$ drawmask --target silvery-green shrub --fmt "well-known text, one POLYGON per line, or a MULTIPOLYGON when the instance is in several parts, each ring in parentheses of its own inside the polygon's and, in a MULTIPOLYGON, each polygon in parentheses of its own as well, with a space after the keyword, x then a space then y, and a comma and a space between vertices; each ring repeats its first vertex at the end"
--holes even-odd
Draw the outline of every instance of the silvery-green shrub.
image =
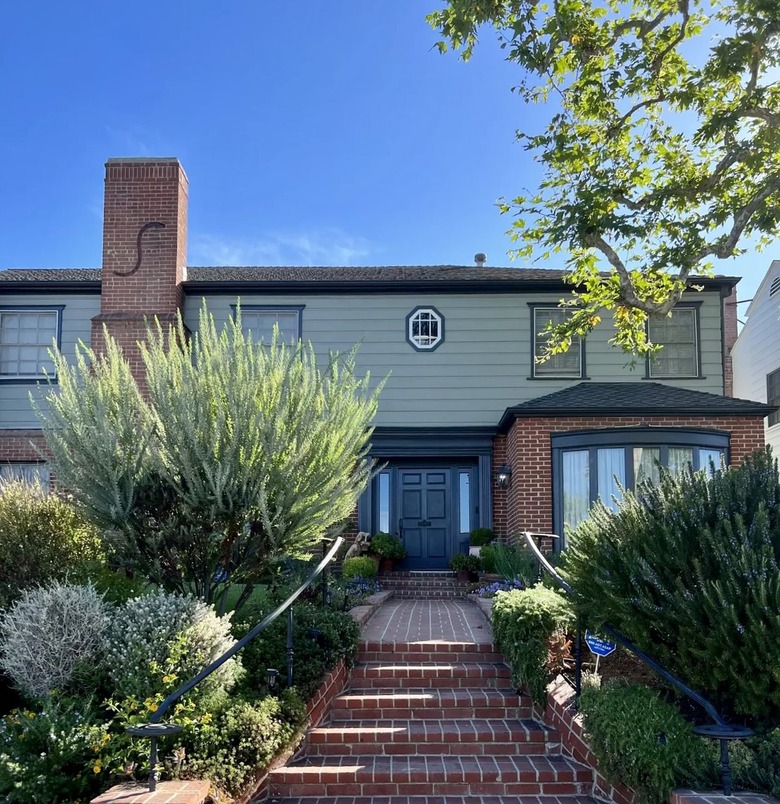
MULTIPOLYGON (((156 594, 132 599, 116 609, 105 635, 104 644, 109 673, 116 693, 124 697, 134 696, 145 698, 174 688, 196 674, 232 646, 235 641, 231 634, 230 616, 218 617, 212 607, 190 596, 161 592, 156 594)), ((238 659, 231 659, 198 686, 199 693, 230 689, 242 671, 238 659)))
POLYGON ((0 666, 22 692, 33 697, 43 697, 53 690, 66 685, 80 665, 88 663, 95 665, 100 660, 103 637, 109 618, 109 608, 92 585, 83 586, 54 582, 48 586, 27 590, 0 621, 0 666))

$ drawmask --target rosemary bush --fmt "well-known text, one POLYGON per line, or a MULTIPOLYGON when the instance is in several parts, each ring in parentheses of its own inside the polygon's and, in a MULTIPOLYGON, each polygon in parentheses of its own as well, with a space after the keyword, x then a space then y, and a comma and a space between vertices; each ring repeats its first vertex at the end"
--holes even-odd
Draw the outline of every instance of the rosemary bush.
POLYGON ((780 689, 774 669, 780 666, 780 489, 776 465, 768 449, 755 454, 739 467, 717 470, 710 479, 705 472, 662 473, 659 486, 642 485, 635 494, 627 492, 617 513, 596 504, 590 516, 570 537, 563 574, 578 593, 577 601, 585 620, 593 627, 607 621, 690 685, 707 695, 724 710, 772 725, 780 719, 780 689))

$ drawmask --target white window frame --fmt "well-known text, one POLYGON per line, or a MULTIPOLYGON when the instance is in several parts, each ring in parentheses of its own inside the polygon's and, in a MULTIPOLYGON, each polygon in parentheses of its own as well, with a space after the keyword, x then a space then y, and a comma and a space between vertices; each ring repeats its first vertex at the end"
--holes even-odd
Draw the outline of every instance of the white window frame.
POLYGON ((420 306, 411 311, 406 318, 406 341, 417 351, 430 352, 438 348, 444 341, 444 316, 433 306, 420 306), (436 322, 437 336, 414 334, 415 324, 427 323, 436 322))
MULTIPOLYGON (((647 377, 653 379, 688 379, 701 377, 699 308, 699 304, 683 304, 673 308, 670 313, 670 317, 681 314, 692 315, 694 339, 692 345, 693 349, 694 373, 663 373, 654 368, 655 359, 652 353, 647 359, 647 377)), ((647 328, 648 339, 654 343, 650 331, 652 319, 648 319, 647 328)), ((663 348, 658 356, 663 357, 663 348)), ((664 343, 664 348, 670 344, 664 343)))
MULTIPOLYGON (((48 351, 52 346, 52 340, 56 343, 57 349, 61 348, 62 322, 62 312, 65 305, 1 305, 0 310, 0 367, 6 349, 26 347, 32 347, 37 349, 40 356, 42 348, 47 356, 44 362, 38 357, 38 371, 34 373, 1 373, 3 368, 0 368, 0 383, 22 383, 37 382, 47 378, 56 379, 54 367, 48 356, 48 351), (53 315, 55 319, 55 334, 53 339, 44 342, 39 339, 34 343, 3 343, 3 337, 2 316, 7 315, 31 315, 53 315)), ((20 341, 22 331, 20 328, 20 341)), ((36 328, 36 333, 40 330, 36 328)))
POLYGON ((555 305, 539 305, 533 304, 531 308, 532 334, 532 369, 531 376, 535 379, 582 379, 585 375, 585 364, 584 339, 578 336, 573 336, 571 345, 568 351, 559 355, 555 355, 543 363, 538 363, 537 359, 541 354, 540 348, 546 344, 545 329, 552 313, 562 313, 566 316, 572 315, 568 311, 555 305), (578 357, 578 363, 577 370, 560 368, 560 362, 575 352, 578 357), (545 320, 540 323, 537 319, 537 313, 545 313, 545 320))
MULTIPOLYGON (((303 311, 306 305, 241 305, 242 328, 245 333, 253 328, 247 325, 247 316, 256 315, 264 315, 275 316, 275 323, 278 323, 280 314, 287 315, 294 314, 296 325, 296 335, 288 340, 287 338, 283 338, 285 343, 296 344, 302 339, 302 323, 303 311)), ((258 339, 255 331, 253 329, 252 333, 253 341, 257 343, 263 342, 268 345, 264 339, 258 339)), ((234 316, 236 311, 236 305, 232 305, 234 316)), ((280 334, 282 334, 280 326, 280 334)))

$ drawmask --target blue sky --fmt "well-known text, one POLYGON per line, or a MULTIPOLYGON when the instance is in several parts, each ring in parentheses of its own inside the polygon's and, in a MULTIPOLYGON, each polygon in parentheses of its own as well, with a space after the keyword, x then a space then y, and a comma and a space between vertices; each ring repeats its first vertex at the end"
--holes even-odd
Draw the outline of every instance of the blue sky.
MULTIPOLYGON (((490 265, 507 265, 509 219, 498 214, 495 200, 534 185, 538 171, 513 136, 516 128, 544 118, 510 91, 517 69, 505 63, 493 38, 487 36, 469 64, 434 50, 436 36, 423 19, 437 0, 303 0, 294 4, 206 0, 118 3, 83 0, 71 4, 48 1, 14 4, 4 7, 0 51, 0 139, 4 159, 0 211, 0 267, 95 267, 100 265, 103 164, 111 156, 179 156, 190 178, 189 265, 248 264, 471 264, 475 251, 485 251, 490 265)), ((779 248, 718 265, 718 272, 744 275, 739 297, 749 298, 779 248)))

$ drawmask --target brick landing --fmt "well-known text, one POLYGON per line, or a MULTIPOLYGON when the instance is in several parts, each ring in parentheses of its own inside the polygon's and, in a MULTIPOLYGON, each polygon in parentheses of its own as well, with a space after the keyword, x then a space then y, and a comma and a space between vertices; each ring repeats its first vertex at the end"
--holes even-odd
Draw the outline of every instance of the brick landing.
POLYGON ((491 624, 477 607, 467 600, 420 600, 398 601, 393 600, 380 608, 363 630, 362 637, 365 642, 418 644, 423 643, 469 643, 477 645, 491 645, 493 640, 491 624))

